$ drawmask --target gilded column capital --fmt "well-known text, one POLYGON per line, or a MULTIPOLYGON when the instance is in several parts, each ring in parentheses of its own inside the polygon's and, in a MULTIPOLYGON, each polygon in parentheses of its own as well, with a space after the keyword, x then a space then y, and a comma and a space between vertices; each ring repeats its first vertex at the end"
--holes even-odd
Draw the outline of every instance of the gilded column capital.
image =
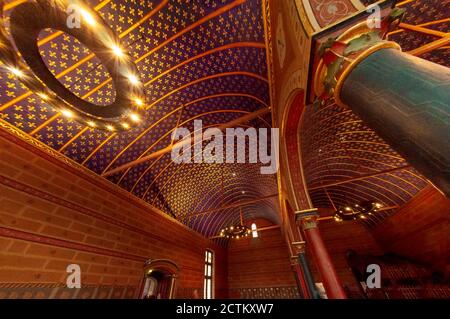
POLYGON ((303 230, 305 230, 317 227, 319 214, 317 208, 313 208, 313 209, 304 210, 295 212, 295 217, 297 225, 302 227, 303 230))
POLYGON ((399 23, 405 11, 395 7, 381 22, 377 23, 364 20, 350 28, 336 38, 330 38, 321 45, 318 51, 319 61, 314 74, 314 93, 322 103, 323 102, 333 97, 338 105, 344 106, 340 98, 340 92, 343 84, 349 73, 362 61, 375 52, 382 49, 390 49, 401 50, 401 48, 397 43, 386 40, 386 35, 393 27, 399 23))

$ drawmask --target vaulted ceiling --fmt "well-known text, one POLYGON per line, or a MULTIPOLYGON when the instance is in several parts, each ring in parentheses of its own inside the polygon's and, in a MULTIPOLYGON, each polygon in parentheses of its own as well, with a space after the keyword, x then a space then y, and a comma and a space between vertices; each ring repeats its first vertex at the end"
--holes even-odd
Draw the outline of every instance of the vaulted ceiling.
MULTIPOLYGON (((109 132, 84 125, 57 112, 38 96, 29 92, 12 74, 2 69, 0 76, 0 118, 83 166, 101 175, 124 164, 129 163, 166 147, 171 144, 171 132, 180 125, 193 131, 193 119, 202 119, 204 127, 226 123, 269 105, 266 54, 261 1, 223 0, 194 1, 174 0, 145 1, 125 0, 92 0, 87 3, 97 11, 105 21, 121 38, 121 47, 131 55, 137 67, 146 92, 146 109, 141 124, 125 132, 109 132)), ((216 210, 239 201, 247 201, 275 194, 277 190, 275 175, 260 175, 259 164, 173 164, 169 152, 151 160, 108 176, 109 180, 198 231, 206 236, 216 236, 221 228, 239 222, 239 207, 216 210)), ((40 33, 38 45, 43 60, 58 80, 78 96, 101 107, 114 101, 115 91, 108 72, 99 59, 74 37, 56 30, 46 30, 40 33)), ((243 218, 265 218, 278 223, 277 201, 275 196, 243 206, 243 218)), ((248 121, 242 126, 271 127, 270 114, 248 121)), ((6 16, 19 4, 26 1, 10 1, 6 7, 6 16)))
MULTIPOLYGON (((0 120, 22 131, 88 169, 100 175, 208 237, 216 236, 221 228, 238 222, 240 208, 233 203, 248 201, 242 208, 244 219, 263 218, 279 223, 276 175, 260 175, 260 164, 173 164, 169 153, 158 155, 149 160, 117 172, 113 170, 163 149, 171 144, 171 134, 176 127, 183 126, 192 129, 194 119, 203 119, 203 126, 220 125, 270 106, 267 73, 267 61, 261 0, 160 0, 150 1, 122 0, 88 0, 89 6, 95 9, 120 38, 122 48, 129 53, 137 67, 147 97, 145 112, 139 125, 122 132, 110 132, 87 126, 56 111, 37 95, 33 94, 12 74, 0 67, 0 120)), ((303 158, 307 182, 314 205, 318 207, 330 207, 369 198, 382 202, 386 206, 402 205, 428 183, 417 172, 409 168, 327 188, 323 185, 408 164, 351 112, 333 105, 318 108, 308 107, 304 119, 302 134, 303 158)), ((115 91, 108 72, 99 59, 74 37, 56 30, 44 30, 40 35, 38 44, 43 61, 60 82, 78 96, 101 107, 114 101, 115 91)), ((424 32, 406 26, 391 34, 391 39, 400 43, 405 51, 413 50, 444 36, 449 31, 448 8, 439 10, 444 5, 441 0, 407 0, 400 4, 408 10, 404 23, 436 31, 424 32)), ((423 54, 424 58, 449 66, 449 48, 444 46, 423 54)), ((240 125, 244 127, 271 127, 270 113, 240 125)), ((5 6, 6 24, 11 11, 26 0, 9 0, 5 6)))

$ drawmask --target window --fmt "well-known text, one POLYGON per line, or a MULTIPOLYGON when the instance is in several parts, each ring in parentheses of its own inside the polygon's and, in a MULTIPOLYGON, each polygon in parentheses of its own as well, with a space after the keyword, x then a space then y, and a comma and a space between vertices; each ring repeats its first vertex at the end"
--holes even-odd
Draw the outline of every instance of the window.
POLYGON ((252 223, 251 228, 252 232, 252 236, 253 238, 257 238, 258 237, 258 233, 256 224, 254 223, 252 223))
POLYGON ((211 299, 214 297, 213 294, 213 252, 209 250, 206 250, 205 255, 205 262, 204 283, 204 299, 211 299))

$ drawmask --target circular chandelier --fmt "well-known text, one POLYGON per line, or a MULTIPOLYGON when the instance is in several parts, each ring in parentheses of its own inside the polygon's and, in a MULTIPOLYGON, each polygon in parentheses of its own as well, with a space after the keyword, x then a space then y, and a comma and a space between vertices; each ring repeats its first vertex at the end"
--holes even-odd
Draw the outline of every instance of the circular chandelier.
POLYGON ((66 116, 74 119, 91 127, 112 131, 127 130, 140 121, 144 109, 145 95, 143 83, 140 81, 137 68, 129 55, 120 48, 119 38, 95 10, 93 10, 81 0, 36 0, 19 4, 12 11, 10 15, 10 36, 13 40, 14 44, 9 39, 5 25, 5 17, 3 13, 5 2, 0 0, 0 61, 5 69, 16 77, 29 89, 57 111, 66 116), (101 106, 89 102, 75 95, 58 80, 47 67, 40 54, 38 46, 38 38, 41 31, 47 29, 52 29, 61 31, 74 37, 94 54, 108 71, 111 77, 116 93, 115 101, 109 105, 101 106))
POLYGON ((243 224, 242 207, 240 207, 239 215, 240 217, 240 224, 238 225, 226 227, 220 230, 220 237, 226 238, 229 239, 238 239, 244 237, 248 237, 251 233, 251 229, 243 224))
POLYGON ((244 225, 235 225, 237 226, 232 226, 223 228, 220 232, 220 236, 225 238, 236 239, 249 236, 251 233, 251 229, 248 227, 244 225))
POLYGON ((369 215, 373 215, 373 213, 378 211, 382 206, 380 203, 372 201, 364 201, 358 204, 348 205, 343 207, 339 207, 336 211, 333 217, 335 221, 340 222, 345 220, 349 220, 366 219, 369 215))

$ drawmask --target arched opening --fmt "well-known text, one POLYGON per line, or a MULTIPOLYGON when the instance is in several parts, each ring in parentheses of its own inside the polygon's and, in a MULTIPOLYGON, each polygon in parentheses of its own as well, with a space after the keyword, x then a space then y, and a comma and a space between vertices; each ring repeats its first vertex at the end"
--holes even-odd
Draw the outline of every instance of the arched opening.
POLYGON ((175 297, 176 280, 177 280, 179 269, 177 265, 171 261, 159 259, 160 260, 149 260, 145 263, 144 270, 144 275, 140 297, 142 299, 171 299, 175 297))

